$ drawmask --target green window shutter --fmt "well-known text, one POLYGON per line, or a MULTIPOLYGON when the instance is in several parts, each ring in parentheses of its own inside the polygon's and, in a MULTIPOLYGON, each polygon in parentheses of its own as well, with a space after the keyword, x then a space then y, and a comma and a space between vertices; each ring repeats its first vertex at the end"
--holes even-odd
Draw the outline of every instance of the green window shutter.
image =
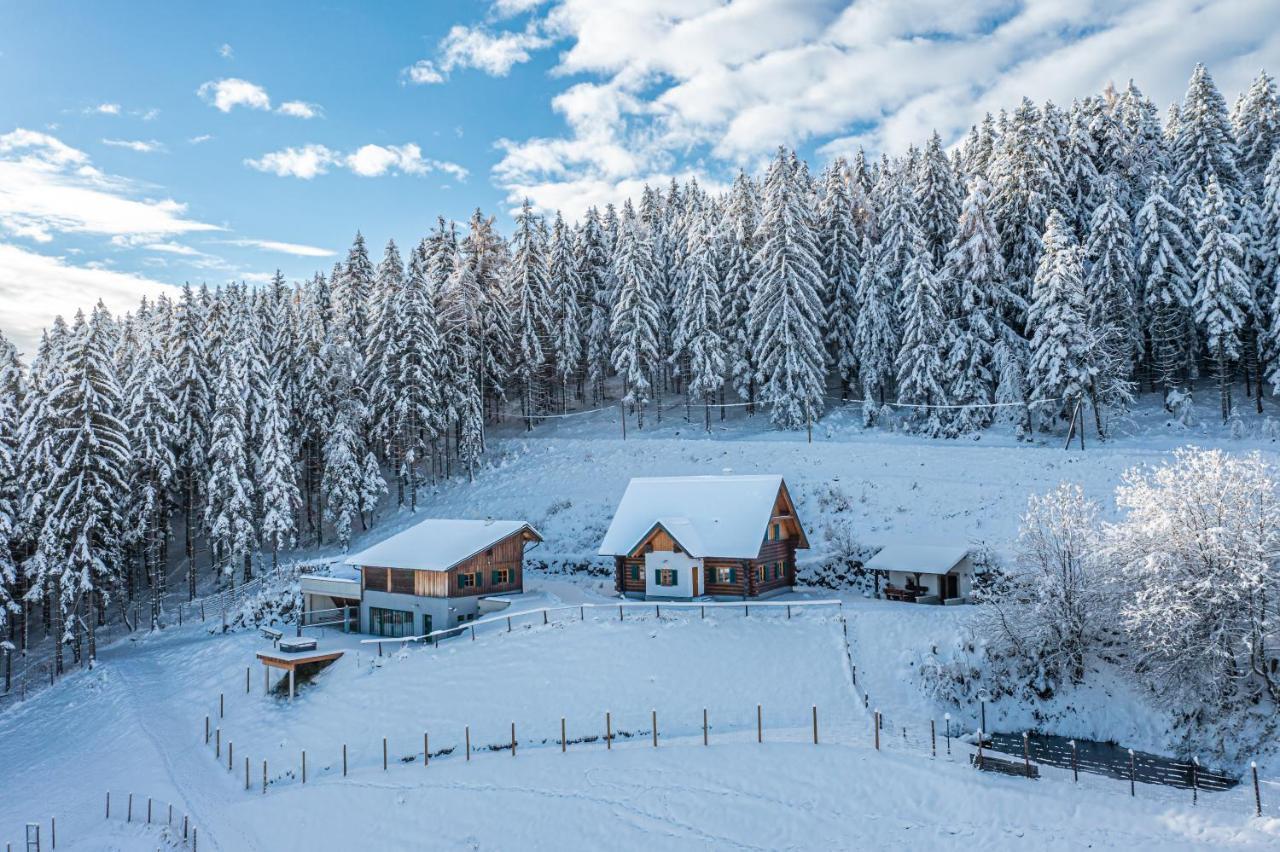
POLYGON ((672 569, 670 573, 670 585, 678 585, 678 569, 672 569))
POLYGON ((737 568, 729 568, 729 584, 735 584, 738 582, 737 577, 737 568))

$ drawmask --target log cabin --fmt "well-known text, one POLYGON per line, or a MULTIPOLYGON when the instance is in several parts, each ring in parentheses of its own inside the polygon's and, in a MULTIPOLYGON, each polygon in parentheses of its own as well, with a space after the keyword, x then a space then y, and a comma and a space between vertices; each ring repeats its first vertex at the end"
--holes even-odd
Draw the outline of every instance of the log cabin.
POLYGON ((474 619, 480 612, 483 597, 523 593, 523 558, 526 544, 542 542, 542 536, 524 521, 428 519, 347 559, 359 572, 360 630, 373 635, 395 637, 430 634, 433 630, 448 629, 474 619))
POLYGON ((808 541, 785 482, 780 475, 723 475, 635 478, 630 481, 598 553, 615 559, 615 588, 622 596, 661 600, 689 600, 703 598, 730 600, 766 597, 790 590, 795 584, 795 550, 808 548, 808 541))

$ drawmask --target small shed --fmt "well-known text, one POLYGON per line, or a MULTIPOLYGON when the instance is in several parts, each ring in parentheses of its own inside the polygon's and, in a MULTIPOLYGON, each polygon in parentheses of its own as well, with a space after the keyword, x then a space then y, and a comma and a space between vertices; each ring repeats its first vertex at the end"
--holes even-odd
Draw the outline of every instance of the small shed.
POLYGON ((968 548, 963 546, 900 544, 886 546, 863 566, 885 580, 878 585, 880 596, 887 599, 930 604, 965 604, 972 591, 973 567, 968 548))

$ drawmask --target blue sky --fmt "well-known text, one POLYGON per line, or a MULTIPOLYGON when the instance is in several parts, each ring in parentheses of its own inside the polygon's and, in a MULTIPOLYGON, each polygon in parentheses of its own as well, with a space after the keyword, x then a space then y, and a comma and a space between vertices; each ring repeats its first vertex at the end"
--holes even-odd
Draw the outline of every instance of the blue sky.
POLYGON ((1014 104, 1022 94, 1063 101, 1133 77, 1162 107, 1181 93, 1195 61, 1205 60, 1229 99, 1263 67, 1280 68, 1280 7, 1272 0, 968 0, 452 0, 321 3, 25 2, 0 0, 0 326, 28 352, 35 335, 58 311, 69 314, 101 297, 115 310, 182 281, 262 280, 278 267, 293 278, 332 266, 360 227, 377 249, 391 236, 405 244, 423 234, 439 214, 464 220, 477 205, 507 222, 507 212, 527 195, 541 208, 577 216, 588 205, 633 195, 644 182, 694 175, 711 187, 725 184, 739 167, 755 169, 777 144, 795 145, 814 164, 858 146, 896 152, 937 128, 950 143, 986 110, 1014 104))

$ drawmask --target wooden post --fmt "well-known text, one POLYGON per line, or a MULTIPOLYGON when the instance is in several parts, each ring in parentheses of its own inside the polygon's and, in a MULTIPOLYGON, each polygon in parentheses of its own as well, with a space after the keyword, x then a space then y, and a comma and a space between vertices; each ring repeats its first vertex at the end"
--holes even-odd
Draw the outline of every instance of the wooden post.
POLYGON ((465 726, 466 754, 466 760, 469 761, 471 756, 471 750, 469 730, 469 726, 465 726))
POLYGON ((172 804, 168 805, 167 821, 167 825, 172 825, 172 804))
POLYGON ((880 727, 880 712, 878 709, 874 711, 873 721, 874 741, 875 749, 879 751, 880 745, 880 739, 879 735, 880 727))
POLYGON ((224 707, 225 703, 224 698, 224 694, 220 692, 219 697, 219 717, 220 719, 224 718, 224 707))
POLYGON ((1025 776, 1029 778, 1031 777, 1030 771, 1029 752, 1029 732, 1024 731, 1023 737, 1024 755, 1024 768, 1025 776))
POLYGON ((205 744, 207 745, 209 741, 210 737, 210 717, 206 714, 205 721, 205 744))
POLYGON ((619 619, 620 621, 624 620, 623 617, 623 609, 621 605, 621 603, 618 608, 619 614, 619 619))
POLYGON ((517 747, 515 725, 514 720, 511 723, 511 750, 513 758, 516 756, 517 747))
POLYGON ((708 746, 708 712, 705 707, 703 710, 703 732, 704 746, 708 746))
POLYGON ((343 777, 346 777, 348 772, 348 765, 347 744, 343 742, 342 749, 342 755, 343 777))
POLYGON ((429 756, 430 752, 429 747, 429 737, 427 732, 424 732, 423 738, 424 748, 424 769, 429 765, 429 756))
POLYGON ((193 826, 191 830, 192 840, 192 852, 197 852, 198 846, 198 829, 193 826))
POLYGON ((658 742, 658 731, 656 717, 656 709, 651 710, 651 717, 652 733, 653 747, 657 748, 658 742))
POLYGON ((263 761, 262 788, 262 793, 265 795, 267 789, 268 779, 268 763, 265 758, 263 761))
POLYGON ((585 621, 585 610, 584 606, 580 606, 580 620, 585 621))
POLYGON ((111 792, 107 791, 106 796, 106 809, 105 818, 108 819, 110 818, 110 793, 111 792))
POLYGON ((977 733, 978 744, 977 761, 976 765, 978 769, 982 769, 983 755, 983 733, 980 728, 977 733))
POLYGON ((1070 742, 1072 753, 1072 759, 1073 781, 1078 784, 1078 751, 1076 742, 1073 738, 1070 742))
POLYGON ((306 781, 306 752, 304 748, 301 753, 301 783, 305 785, 306 781))
POLYGON ((250 667, 246 667, 245 690, 247 695, 250 691, 250 667))
POLYGON ((1255 795, 1255 814, 1258 818, 1262 816, 1262 809, 1259 784, 1256 761, 1251 761, 1251 765, 1252 777, 1255 795))
POLYGON ((620 418, 622 429, 622 439, 626 441, 626 421, 625 406, 621 399, 619 402, 620 418))
POLYGON ((566 752, 567 748, 566 739, 566 722, 565 717, 562 717, 561 722, 561 735, 562 753, 566 752))
POLYGON ((787 603, 786 609, 787 615, 787 619, 790 620, 791 618, 791 605, 787 603))
POLYGON ((387 738, 383 737, 382 741, 383 749, 383 766, 385 772, 388 768, 387 745, 387 738))
POLYGON ((383 656, 383 647, 381 641, 377 643, 378 652, 378 656, 381 657, 383 656))
POLYGON ((292 702, 294 697, 295 689, 295 669, 290 666, 288 675, 289 681, 289 701, 292 702))
POLYGON ((152 820, 152 798, 148 796, 147 803, 147 824, 150 824, 152 820))
POLYGON ((131 823, 132 809, 132 802, 133 794, 129 792, 128 796, 127 811, 126 821, 131 823))
POLYGON ((611 715, 609 711, 606 711, 606 746, 607 750, 611 750, 612 731, 611 730, 611 715))
POLYGON ((705 605, 701 605, 703 606, 700 606, 701 618, 705 620, 705 605))
POLYGON ((546 609, 543 610, 544 621, 544 625, 548 625, 548 614, 546 609))
POLYGON ((270 668, 264 665, 264 694, 269 694, 270 688, 270 668))
POLYGON ((50 819, 51 823, 51 848, 56 850, 56 817, 51 817, 50 819))
POLYGON ((1191 767, 1191 785, 1193 792, 1193 805, 1197 804, 1198 798, 1197 770, 1199 766, 1198 762, 1198 758, 1193 756, 1193 759, 1191 767))
POLYGON ((470 635, 471 641, 475 642, 475 633, 474 626, 470 626, 470 635))
POLYGON ((1129 759, 1131 797, 1136 796, 1135 781, 1135 757, 1133 749, 1128 749, 1129 759))
POLYGON ((229 740, 228 749, 228 771, 231 771, 233 767, 233 753, 234 743, 229 740))
POLYGON ((936 724, 935 720, 931 719, 930 722, 931 746, 931 757, 936 758, 936 724))
POLYGON ((812 710, 813 736, 813 741, 815 745, 819 743, 818 724, 818 714, 816 705, 813 705, 812 710))
POLYGON ((183 822, 183 837, 184 841, 188 837, 189 833, 189 815, 184 815, 183 822))
POLYGON ((758 743, 762 743, 762 706, 757 703, 757 739, 758 743))
POLYGON ((246 791, 250 789, 250 761, 247 756, 244 763, 245 767, 245 787, 246 791))
POLYGON ((511 632, 512 628, 511 619, 509 615, 506 619, 508 630, 508 632, 511 632))
POLYGON ((220 759, 221 750, 220 745, 220 727, 215 730, 215 756, 220 759))

